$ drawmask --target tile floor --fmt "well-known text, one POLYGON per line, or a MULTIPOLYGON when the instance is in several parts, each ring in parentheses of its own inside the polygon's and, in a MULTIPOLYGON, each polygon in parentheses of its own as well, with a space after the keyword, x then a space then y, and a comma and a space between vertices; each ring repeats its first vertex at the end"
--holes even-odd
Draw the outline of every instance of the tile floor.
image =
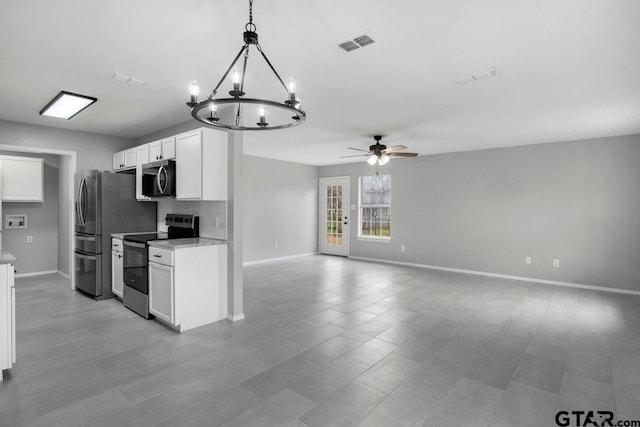
POLYGON ((178 334, 132 313, 115 300, 96 302, 69 290, 68 281, 56 275, 17 280, 18 363, 0 386, 0 426, 30 426, 261 426, 553 426, 557 410, 613 410, 619 419, 640 419, 640 298, 629 296, 365 262, 327 256, 313 256, 245 267, 245 320, 234 323, 226 321, 178 334))

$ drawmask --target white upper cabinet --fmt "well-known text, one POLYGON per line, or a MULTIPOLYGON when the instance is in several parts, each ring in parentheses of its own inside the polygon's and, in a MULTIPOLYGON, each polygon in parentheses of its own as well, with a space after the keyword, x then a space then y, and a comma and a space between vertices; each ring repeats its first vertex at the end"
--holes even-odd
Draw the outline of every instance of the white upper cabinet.
POLYGON ((1 156, 1 181, 2 201, 7 202, 44 202, 44 160, 37 158, 18 157, 10 156, 1 156))
POLYGON ((136 147, 118 152, 113 155, 113 170, 116 171, 120 170, 131 169, 136 166, 136 147))
POLYGON ((176 156, 176 137, 170 137, 160 140, 149 143, 149 154, 150 162, 159 161, 157 160, 174 159, 176 156))
POLYGON ((142 195, 142 165, 150 162, 150 157, 149 159, 150 151, 150 144, 145 144, 140 146, 136 147, 136 199, 140 201, 146 201, 151 199, 147 196, 142 195))
POLYGON ((176 198, 184 200, 227 200, 227 133, 215 130, 205 129, 199 129, 194 131, 186 132, 175 137, 176 157, 176 198))

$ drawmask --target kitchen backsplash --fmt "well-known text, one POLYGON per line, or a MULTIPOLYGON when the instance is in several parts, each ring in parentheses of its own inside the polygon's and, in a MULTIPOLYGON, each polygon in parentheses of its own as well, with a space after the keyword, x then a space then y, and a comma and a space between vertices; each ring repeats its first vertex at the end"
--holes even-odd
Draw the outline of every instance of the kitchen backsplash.
POLYGON ((198 214, 200 218, 200 236, 210 238, 227 239, 227 201, 176 201, 175 199, 159 200, 157 204, 158 225, 157 229, 161 231, 166 231, 167 227, 165 223, 166 213, 198 214))

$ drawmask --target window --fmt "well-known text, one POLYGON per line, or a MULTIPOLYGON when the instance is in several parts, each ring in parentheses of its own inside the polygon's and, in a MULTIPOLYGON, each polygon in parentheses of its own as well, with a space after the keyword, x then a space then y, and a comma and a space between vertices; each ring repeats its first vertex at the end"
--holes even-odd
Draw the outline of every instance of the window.
POLYGON ((358 237, 368 237, 385 239, 389 239, 391 235, 390 219, 391 201, 391 175, 384 175, 382 176, 368 176, 360 177, 359 182, 359 204, 360 208, 359 229, 358 237))

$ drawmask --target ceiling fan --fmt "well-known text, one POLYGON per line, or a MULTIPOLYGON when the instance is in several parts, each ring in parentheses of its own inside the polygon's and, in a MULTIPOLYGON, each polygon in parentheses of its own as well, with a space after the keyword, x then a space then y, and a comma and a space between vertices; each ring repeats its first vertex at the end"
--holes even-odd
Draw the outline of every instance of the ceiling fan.
POLYGON ((399 152, 407 149, 407 147, 403 145, 397 145, 392 147, 388 147, 380 142, 383 136, 381 135, 375 135, 373 139, 377 142, 370 146, 368 151, 363 149, 348 147, 346 148, 353 150, 364 152, 368 154, 362 154, 345 156, 341 156, 341 158, 368 156, 367 162, 373 166, 376 162, 380 165, 387 164, 391 157, 416 157, 419 153, 409 153, 399 152))

